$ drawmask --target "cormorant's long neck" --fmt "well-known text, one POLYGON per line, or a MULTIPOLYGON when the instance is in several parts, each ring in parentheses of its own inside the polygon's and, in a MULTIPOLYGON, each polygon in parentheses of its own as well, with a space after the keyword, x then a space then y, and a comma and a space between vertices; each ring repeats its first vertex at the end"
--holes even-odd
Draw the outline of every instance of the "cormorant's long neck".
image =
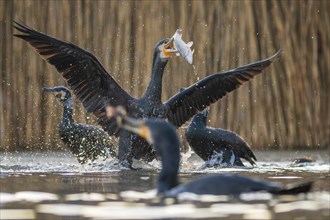
POLYGON ((62 125, 68 126, 73 124, 74 123, 73 116, 73 106, 72 99, 71 97, 69 98, 63 103, 64 107, 63 115, 62 120, 62 125))
POLYGON ((178 143, 171 143, 161 149, 160 149, 156 147, 157 152, 160 154, 161 159, 162 163, 162 167, 158 180, 158 193, 165 193, 173 188, 178 185, 178 173, 180 162, 180 156, 179 141, 176 142, 178 143))
POLYGON ((162 80, 165 67, 167 63, 167 61, 162 61, 160 57, 159 58, 159 54, 155 53, 154 56, 152 70, 152 74, 150 82, 145 93, 143 97, 147 99, 149 103, 153 103, 157 104, 161 103, 162 87, 162 80))

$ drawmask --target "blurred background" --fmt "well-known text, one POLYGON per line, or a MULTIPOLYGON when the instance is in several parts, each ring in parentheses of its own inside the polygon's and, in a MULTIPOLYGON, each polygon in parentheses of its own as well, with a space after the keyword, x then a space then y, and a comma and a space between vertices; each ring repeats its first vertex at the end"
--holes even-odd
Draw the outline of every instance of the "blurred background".
MULTIPOLYGON (((25 1, 1 0, 0 5, 0 127, 0 149, 12 150, 27 149, 60 149, 62 145, 58 135, 58 126, 62 112, 62 108, 54 97, 41 92, 42 87, 66 85, 55 69, 40 58, 26 42, 13 37, 14 30, 11 23, 15 20, 23 22, 40 31, 78 45, 93 53, 116 80, 135 97, 141 96, 147 87, 150 77, 154 45, 161 39, 172 36, 177 28, 183 29, 183 40, 194 42, 194 67, 188 64, 180 57, 174 57, 166 67, 163 82, 163 101, 177 93, 181 87, 186 87, 208 75, 233 68, 268 57, 282 47, 285 51, 282 57, 262 74, 256 77, 212 106, 209 125, 233 130, 243 137, 255 149, 313 149, 328 148, 330 144, 330 16, 330 5, 328 1, 196 1, 45 1, 41 0, 25 1)), ((74 109, 76 121, 81 123, 96 124, 95 116, 86 113, 80 102, 76 100, 74 109)), ((185 125, 179 132, 184 132, 185 125)))

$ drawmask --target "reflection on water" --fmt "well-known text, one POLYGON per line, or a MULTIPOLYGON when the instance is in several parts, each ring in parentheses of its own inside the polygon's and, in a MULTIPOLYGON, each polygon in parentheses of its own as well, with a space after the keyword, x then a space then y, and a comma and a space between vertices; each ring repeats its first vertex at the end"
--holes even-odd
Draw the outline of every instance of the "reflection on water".
POLYGON ((175 200, 171 199, 160 200, 155 194, 154 188, 158 173, 159 162, 155 161, 148 165, 136 164, 144 168, 136 171, 123 170, 115 160, 99 161, 85 165, 81 165, 67 152, 19 153, 0 153, 0 215, 1 219, 59 219, 72 217, 106 219, 143 219, 180 218, 269 219, 286 219, 290 218, 303 219, 329 219, 330 187, 330 168, 329 155, 327 151, 280 152, 270 151, 268 152, 255 152, 259 160, 258 167, 211 169, 203 170, 197 169, 204 163, 197 158, 189 154, 183 155, 183 162, 180 177, 181 182, 185 182, 196 176, 206 173, 215 173, 226 172, 237 173, 283 183, 303 182, 309 180, 314 181, 313 191, 307 195, 289 196, 279 196, 275 197, 266 193, 244 194, 237 198, 232 198, 225 196, 217 196, 184 194, 175 200), (315 161, 292 166, 291 162, 295 159, 305 157, 311 158, 315 161))

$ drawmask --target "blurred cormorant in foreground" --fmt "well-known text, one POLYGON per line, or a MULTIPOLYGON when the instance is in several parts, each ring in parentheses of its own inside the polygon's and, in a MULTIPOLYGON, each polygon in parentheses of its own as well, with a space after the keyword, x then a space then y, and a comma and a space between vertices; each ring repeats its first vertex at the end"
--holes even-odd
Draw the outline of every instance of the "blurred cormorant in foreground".
POLYGON ((199 81, 170 98, 166 103, 161 102, 162 83, 162 79, 165 67, 171 56, 177 52, 174 42, 174 38, 165 39, 156 44, 154 52, 151 80, 144 95, 140 98, 135 98, 128 94, 112 77, 104 68, 95 56, 83 49, 71 43, 62 41, 37 31, 23 24, 15 22, 14 27, 22 33, 13 35, 28 42, 42 58, 54 66, 67 82, 69 86, 88 112, 92 112, 98 118, 98 122, 108 134, 113 135, 120 136, 119 145, 119 159, 123 164, 131 165, 132 158, 143 159, 149 161, 155 158, 155 154, 152 150, 152 147, 144 140, 129 132, 120 130, 117 126, 113 118, 107 118, 105 114, 105 106, 109 105, 116 106, 121 105, 126 108, 129 116, 136 118, 165 118, 178 128, 187 121, 194 115, 205 108, 223 97, 228 93, 236 89, 243 83, 252 79, 255 75, 259 74, 266 68, 281 54, 282 50, 280 50, 274 55, 266 59, 253 63, 228 71, 211 75, 199 81))
POLYGON ((276 183, 233 174, 222 174, 204 175, 199 178, 184 184, 179 185, 178 177, 178 173, 180 162, 180 143, 174 126, 162 119, 150 119, 140 120, 131 118, 127 116, 125 110, 120 106, 116 108, 107 107, 108 116, 115 117, 119 126, 130 131, 135 133, 144 138, 153 146, 161 158, 162 168, 158 178, 157 189, 159 194, 167 196, 176 196, 181 193, 188 192, 198 194, 227 195, 237 195, 244 193, 262 191, 268 192, 274 194, 296 194, 310 191, 312 184, 311 182, 286 186, 276 183))
POLYGON ((255 156, 249 146, 240 136, 233 132, 224 129, 207 127, 207 119, 209 112, 209 108, 205 108, 202 112, 200 112, 194 116, 187 130, 185 135, 188 142, 193 151, 205 161, 206 161, 204 167, 215 166, 244 166, 240 158, 247 160, 251 165, 256 165, 255 161, 257 160, 255 156))
POLYGON ((70 91, 66 87, 62 86, 58 86, 53 88, 43 88, 43 92, 54 94, 57 99, 64 107, 63 114, 59 129, 60 138, 64 143, 77 158, 78 162, 82 164, 87 162, 88 160, 93 161, 101 156, 107 158, 110 152, 112 157, 116 157, 116 153, 113 145, 111 142, 111 137, 104 131, 102 129, 95 126, 83 124, 75 124, 73 117, 73 103, 70 91))

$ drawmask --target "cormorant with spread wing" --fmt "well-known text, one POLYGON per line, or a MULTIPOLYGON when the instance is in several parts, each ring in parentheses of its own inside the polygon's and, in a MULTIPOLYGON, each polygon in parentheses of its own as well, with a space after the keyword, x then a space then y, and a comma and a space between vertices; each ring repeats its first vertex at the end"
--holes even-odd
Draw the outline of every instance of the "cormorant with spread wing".
POLYGON ((92 112, 98 119, 98 123, 111 135, 120 136, 119 147, 119 159, 123 162, 127 161, 130 165, 134 156, 137 159, 142 158, 146 160, 151 160, 156 156, 151 147, 148 143, 129 132, 118 129, 114 119, 107 118, 105 114, 105 106, 108 105, 116 106, 121 105, 125 107, 129 115, 136 118, 165 118, 178 128, 195 114, 237 88, 244 82, 248 81, 268 67, 280 54, 281 50, 269 58, 228 71, 220 73, 216 73, 205 78, 192 85, 183 91, 175 95, 163 104, 161 100, 162 84, 162 78, 165 66, 172 55, 176 52, 173 38, 161 40, 155 47, 152 70, 152 76, 146 92, 141 98, 135 98, 129 95, 112 77, 92 54, 81 48, 71 43, 62 41, 37 31, 25 25, 15 22, 14 27, 22 33, 13 35, 28 42, 44 60, 55 66, 67 82, 69 86, 88 112, 92 112))

